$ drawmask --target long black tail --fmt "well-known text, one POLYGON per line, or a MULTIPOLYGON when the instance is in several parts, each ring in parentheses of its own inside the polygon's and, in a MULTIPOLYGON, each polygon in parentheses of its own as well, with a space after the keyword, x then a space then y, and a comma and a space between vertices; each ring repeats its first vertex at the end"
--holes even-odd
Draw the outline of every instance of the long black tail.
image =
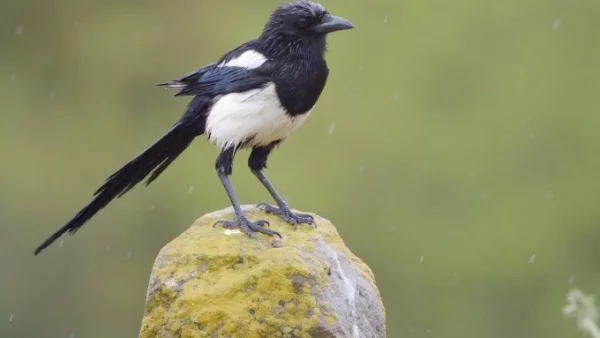
POLYGON ((180 120, 166 133, 158 140, 136 157, 110 176, 106 181, 94 194, 95 198, 85 207, 80 211, 67 223, 47 239, 35 250, 34 255, 38 254, 65 233, 73 234, 100 210, 115 198, 119 198, 151 173, 145 185, 149 185, 188 147, 195 137, 203 134, 208 102, 203 97, 195 97, 190 103, 186 112, 180 120))

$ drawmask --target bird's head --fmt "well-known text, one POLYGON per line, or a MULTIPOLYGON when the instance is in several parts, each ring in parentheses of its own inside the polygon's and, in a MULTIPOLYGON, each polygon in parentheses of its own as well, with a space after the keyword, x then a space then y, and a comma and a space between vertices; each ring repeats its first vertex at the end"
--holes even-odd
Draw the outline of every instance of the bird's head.
POLYGON ((321 4, 309 1, 301 0, 280 5, 272 14, 264 28, 263 35, 282 34, 303 39, 323 39, 329 33, 337 31, 351 29, 354 27, 352 23, 346 19, 330 14, 321 4))

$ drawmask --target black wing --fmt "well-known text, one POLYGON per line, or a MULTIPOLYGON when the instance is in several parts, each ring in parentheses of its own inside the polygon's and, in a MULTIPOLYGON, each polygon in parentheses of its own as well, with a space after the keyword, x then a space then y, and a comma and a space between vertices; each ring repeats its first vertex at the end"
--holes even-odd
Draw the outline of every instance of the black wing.
POLYGON ((271 80, 271 68, 269 62, 266 62, 258 68, 251 69, 240 67, 221 67, 214 63, 178 78, 164 83, 157 84, 157 86, 163 86, 180 90, 174 96, 196 95, 213 97, 234 92, 241 92, 261 87, 271 80))

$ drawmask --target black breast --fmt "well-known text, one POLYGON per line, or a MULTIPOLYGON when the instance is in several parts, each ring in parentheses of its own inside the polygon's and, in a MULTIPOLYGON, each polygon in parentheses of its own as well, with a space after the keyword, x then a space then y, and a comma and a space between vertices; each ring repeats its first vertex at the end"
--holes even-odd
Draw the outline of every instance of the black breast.
POLYGON ((323 58, 314 59, 308 58, 299 58, 289 58, 285 61, 278 64, 274 67, 274 71, 272 75, 280 101, 289 114, 293 116, 304 114, 311 110, 319 98, 325 86, 329 71, 326 62, 323 58))

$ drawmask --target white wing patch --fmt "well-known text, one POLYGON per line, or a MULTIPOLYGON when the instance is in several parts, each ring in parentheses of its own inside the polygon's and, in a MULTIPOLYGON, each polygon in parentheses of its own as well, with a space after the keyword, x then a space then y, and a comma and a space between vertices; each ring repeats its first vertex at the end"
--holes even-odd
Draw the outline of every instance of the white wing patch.
POLYGON ((259 146, 266 145, 274 141, 286 138, 302 124, 311 112, 293 117, 287 114, 280 102, 277 95, 275 85, 271 83, 260 89, 256 89, 241 93, 232 93, 223 96, 214 103, 206 122, 206 131, 210 142, 215 144, 222 149, 232 146, 240 145, 250 139, 249 146, 259 146))
POLYGON ((234 66, 247 68, 248 69, 252 69, 260 67, 268 59, 264 55, 256 51, 252 50, 248 50, 243 53, 237 57, 230 60, 226 62, 219 64, 218 67, 225 67, 227 66, 234 67, 234 66))

